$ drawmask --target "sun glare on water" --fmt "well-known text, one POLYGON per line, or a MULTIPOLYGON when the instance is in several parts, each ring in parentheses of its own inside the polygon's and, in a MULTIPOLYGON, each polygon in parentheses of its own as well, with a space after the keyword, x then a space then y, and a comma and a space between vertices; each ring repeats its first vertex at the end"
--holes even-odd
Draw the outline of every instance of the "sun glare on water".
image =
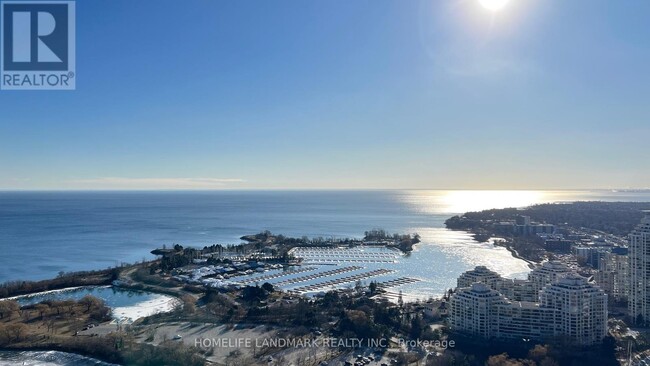
POLYGON ((550 202, 555 202, 559 199, 557 194, 553 195, 545 191, 521 190, 452 190, 446 191, 436 190, 424 191, 408 191, 402 192, 401 200, 411 206, 417 211, 432 214, 457 214, 472 211, 479 211, 489 209, 496 209, 512 207, 519 208, 541 203, 550 202))
POLYGON ((470 211, 477 211, 495 208, 523 207, 542 202, 544 201, 544 193, 539 191, 448 191, 442 198, 442 206, 449 212, 463 213, 470 211))
POLYGON ((497 11, 501 10, 504 6, 508 4, 510 0, 478 0, 481 5, 482 6, 486 9, 493 11, 497 11))

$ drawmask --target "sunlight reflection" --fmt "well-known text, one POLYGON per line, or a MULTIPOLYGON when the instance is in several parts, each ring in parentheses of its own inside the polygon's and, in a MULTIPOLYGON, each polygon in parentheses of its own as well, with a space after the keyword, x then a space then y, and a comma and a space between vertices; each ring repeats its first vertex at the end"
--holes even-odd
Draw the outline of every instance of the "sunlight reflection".
POLYGON ((425 212, 434 214, 445 213, 463 213, 471 211, 477 211, 495 208, 522 207, 545 202, 556 201, 557 197, 549 197, 547 193, 543 191, 503 190, 460 190, 456 191, 410 191, 401 198, 416 208, 421 212, 425 212))
POLYGON ((495 208, 518 207, 523 207, 538 203, 544 202, 544 192, 538 191, 449 191, 442 198, 442 203, 448 212, 460 212, 477 211, 495 208))

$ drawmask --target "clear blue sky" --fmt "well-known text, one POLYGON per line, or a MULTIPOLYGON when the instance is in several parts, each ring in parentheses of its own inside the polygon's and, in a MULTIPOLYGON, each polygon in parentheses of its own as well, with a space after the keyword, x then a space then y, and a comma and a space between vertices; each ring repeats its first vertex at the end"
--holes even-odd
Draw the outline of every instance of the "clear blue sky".
POLYGON ((513 0, 498 12, 486 10, 475 0, 352 0, 166 1, 77 1, 77 91, 0 91, 0 189, 266 188, 601 188, 650 187, 650 2, 645 0, 513 0))

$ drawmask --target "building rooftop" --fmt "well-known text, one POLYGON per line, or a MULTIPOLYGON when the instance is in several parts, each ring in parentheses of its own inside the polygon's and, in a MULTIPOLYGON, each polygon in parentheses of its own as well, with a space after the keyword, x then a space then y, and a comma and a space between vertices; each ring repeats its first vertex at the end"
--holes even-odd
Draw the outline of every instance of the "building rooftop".
POLYGON ((566 276, 562 278, 558 281, 559 283, 568 284, 578 284, 587 283, 587 280, 583 277, 579 275, 574 273, 571 273, 566 276))
POLYGON ((511 303, 512 306, 527 309, 539 309, 540 307, 539 303, 534 302, 522 301, 518 301, 520 302, 515 302, 511 303))
POLYGON ((476 283, 472 284, 471 289, 472 292, 483 293, 489 292, 492 290, 484 284, 479 282, 480 283, 476 283))
POLYGON ((547 271, 556 272, 565 272, 569 271, 569 269, 567 265, 561 262, 556 260, 551 260, 553 261, 548 261, 543 263, 541 266, 537 266, 533 271, 532 273, 549 272, 547 271))

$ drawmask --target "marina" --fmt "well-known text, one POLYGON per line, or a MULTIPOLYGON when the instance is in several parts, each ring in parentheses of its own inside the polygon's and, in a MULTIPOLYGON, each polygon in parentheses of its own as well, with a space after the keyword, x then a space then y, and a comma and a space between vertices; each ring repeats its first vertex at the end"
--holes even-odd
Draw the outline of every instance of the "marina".
MULTIPOLYGON (((386 292, 385 297, 396 302, 401 291, 404 297, 414 300, 424 300, 434 297, 442 296, 452 284, 434 275, 436 268, 431 268, 431 263, 447 251, 463 250, 471 239, 468 235, 456 233, 445 230, 436 230, 424 234, 431 241, 443 240, 451 244, 442 252, 439 246, 423 243, 418 244, 413 254, 404 254, 397 249, 383 246, 371 245, 328 247, 295 247, 288 252, 294 257, 302 268, 262 274, 257 273, 250 275, 238 276, 236 280, 231 279, 232 283, 237 286, 269 283, 281 290, 310 295, 323 291, 335 289, 343 289, 358 281, 367 286, 374 280, 380 289, 386 292)), ((519 278, 527 274, 527 268, 522 260, 522 265, 504 269, 504 275, 519 278)), ((474 250, 495 253, 493 244, 476 244, 474 250)), ((511 257, 506 249, 497 248, 504 258, 511 257)))
POLYGON ((414 278, 405 277, 401 277, 399 278, 383 282, 377 283, 377 287, 383 289, 400 286, 412 283, 418 282, 421 280, 414 278))
POLYGON ((290 270, 282 271, 278 273, 269 274, 237 281, 240 284, 244 285, 259 282, 267 281, 276 279, 297 274, 308 272, 317 269, 317 267, 306 267, 294 270, 290 270))
POLYGON ((302 259, 305 263, 326 262, 375 263, 394 263, 403 255, 398 250, 377 246, 361 247, 347 248, 343 247, 335 248, 310 248, 300 247, 292 249, 289 254, 302 259))
POLYGON ((377 269, 375 270, 361 273, 341 278, 334 280, 330 280, 323 282, 311 285, 301 287, 291 290, 292 292, 301 293, 301 294, 320 290, 340 287, 342 285, 355 282, 360 281, 366 280, 373 277, 388 274, 394 272, 393 270, 381 269, 377 269))
POLYGON ((315 274, 300 277, 292 279, 279 282, 274 285, 278 286, 283 287, 287 285, 292 285, 297 283, 315 280, 325 277, 328 277, 345 273, 361 269, 364 267, 354 266, 350 266, 348 267, 344 267, 317 273, 315 274))

